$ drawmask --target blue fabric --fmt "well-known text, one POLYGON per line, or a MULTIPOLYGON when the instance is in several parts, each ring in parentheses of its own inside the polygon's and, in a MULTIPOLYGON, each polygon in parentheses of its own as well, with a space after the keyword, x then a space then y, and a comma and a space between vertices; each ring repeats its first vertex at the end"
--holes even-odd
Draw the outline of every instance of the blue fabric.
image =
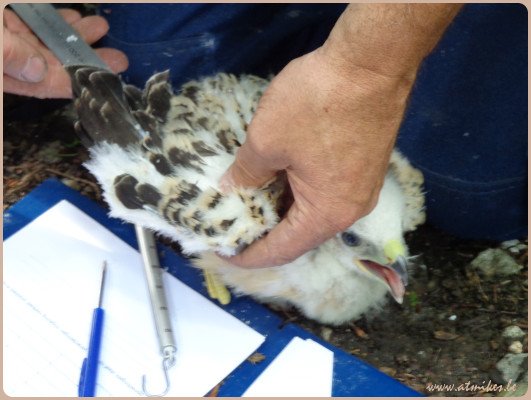
POLYGON ((463 237, 502 240, 525 236, 527 231, 527 11, 524 6, 516 4, 482 5, 466 5, 456 18, 435 50, 425 62, 419 73, 398 141, 398 146, 417 168, 422 170, 426 181, 428 220, 433 224, 449 232, 463 237))
POLYGON ((221 71, 235 73, 252 73, 262 76, 277 72, 292 59, 316 48, 322 44, 346 5, 292 4, 105 4, 100 7, 100 14, 109 21, 110 31, 101 44, 123 50, 129 58, 130 66, 124 76, 127 81, 141 86, 155 72, 171 68, 171 76, 174 86, 178 87, 184 82, 221 71))
MULTIPOLYGON (((428 222, 460 237, 502 240, 524 236, 527 232, 527 10, 520 4, 470 4, 465 6, 432 54, 427 58, 420 71, 400 133, 397 145, 425 177, 428 222)), ((124 76, 127 81, 140 85, 154 72, 171 68, 173 83, 177 88, 183 82, 220 71, 253 73, 263 76, 277 72, 292 59, 314 49, 323 43, 345 5, 341 4, 104 4, 99 10, 110 22, 110 31, 103 44, 121 49, 127 53, 131 64, 124 76)))

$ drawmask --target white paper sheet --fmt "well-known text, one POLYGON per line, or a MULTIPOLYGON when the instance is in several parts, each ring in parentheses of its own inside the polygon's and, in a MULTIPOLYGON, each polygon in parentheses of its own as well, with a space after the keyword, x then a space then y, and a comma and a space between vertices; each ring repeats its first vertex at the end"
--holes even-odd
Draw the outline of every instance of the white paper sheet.
MULTIPOLYGON (((103 304, 105 315, 97 392, 97 396, 141 396, 141 376, 146 373, 148 390, 159 393, 164 387, 161 360, 141 259, 139 253, 95 221, 66 201, 62 201, 4 242, 3 277, 3 355, 4 391, 10 396, 76 396, 81 364, 88 345, 92 312, 96 306, 103 259, 108 263, 103 304)), ((164 279, 175 337, 178 348, 176 365, 170 370, 171 387, 168 396, 203 396, 254 351, 264 341, 264 337, 170 275, 165 272, 164 279)))
POLYGON ((242 396, 247 397, 330 397, 332 393, 333 365, 333 352, 311 339, 304 340, 299 337, 294 337, 264 371, 249 387, 242 396))

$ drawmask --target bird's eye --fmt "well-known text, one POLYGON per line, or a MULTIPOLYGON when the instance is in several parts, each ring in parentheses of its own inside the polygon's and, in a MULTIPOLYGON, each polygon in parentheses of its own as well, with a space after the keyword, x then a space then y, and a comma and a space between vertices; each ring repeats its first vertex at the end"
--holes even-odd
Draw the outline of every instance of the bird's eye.
POLYGON ((342 239, 344 243, 348 246, 352 247, 357 246, 359 245, 361 241, 359 237, 353 233, 349 232, 343 232, 341 236, 342 239))

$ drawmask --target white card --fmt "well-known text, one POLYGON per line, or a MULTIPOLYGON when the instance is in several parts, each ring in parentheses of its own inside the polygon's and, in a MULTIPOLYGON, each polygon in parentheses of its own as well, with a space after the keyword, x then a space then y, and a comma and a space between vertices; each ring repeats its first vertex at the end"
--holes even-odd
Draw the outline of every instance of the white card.
POLYGON ((242 396, 247 397, 330 397, 332 393, 333 365, 333 352, 311 339, 304 340, 299 337, 294 337, 264 371, 249 387, 242 396))

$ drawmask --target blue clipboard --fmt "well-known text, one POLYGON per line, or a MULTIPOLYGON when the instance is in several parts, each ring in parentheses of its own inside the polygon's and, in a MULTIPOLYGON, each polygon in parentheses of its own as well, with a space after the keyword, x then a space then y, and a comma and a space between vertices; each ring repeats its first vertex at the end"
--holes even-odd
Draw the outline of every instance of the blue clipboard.
MULTIPOLYGON (((245 296, 233 298, 229 304, 221 307, 265 336, 267 340, 256 350, 266 356, 263 362, 254 364, 246 360, 229 375, 224 380, 216 396, 225 397, 239 397, 274 359, 293 337, 298 336, 304 339, 310 338, 334 352, 334 367, 332 396, 337 397, 382 396, 405 397, 418 397, 420 394, 364 362, 324 341, 294 324, 283 325, 282 319, 264 306, 245 296)), ((58 179, 48 179, 20 201, 5 211, 3 229, 4 240, 60 201, 66 199, 133 247, 138 248, 133 226, 117 219, 108 217, 104 208, 63 184, 58 179)), ((190 266, 187 260, 165 246, 158 244, 161 265, 167 267, 170 273, 195 290, 208 298, 201 273, 196 269, 190 266)))

